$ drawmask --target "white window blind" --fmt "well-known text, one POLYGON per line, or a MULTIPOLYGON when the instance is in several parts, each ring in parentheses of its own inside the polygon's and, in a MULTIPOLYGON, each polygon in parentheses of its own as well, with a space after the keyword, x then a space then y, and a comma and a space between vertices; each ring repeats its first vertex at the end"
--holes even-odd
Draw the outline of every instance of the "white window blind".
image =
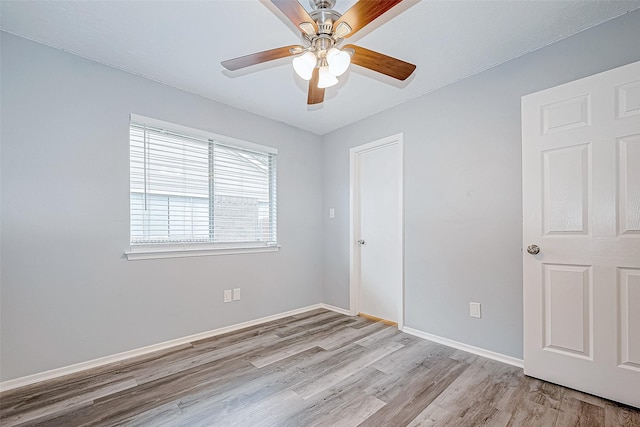
POLYGON ((243 146, 211 138, 196 129, 192 133, 177 125, 178 130, 171 130, 167 126, 138 122, 131 120, 130 127, 130 233, 132 245, 166 244, 209 244, 215 247, 251 247, 276 245, 276 150, 247 143, 243 146))

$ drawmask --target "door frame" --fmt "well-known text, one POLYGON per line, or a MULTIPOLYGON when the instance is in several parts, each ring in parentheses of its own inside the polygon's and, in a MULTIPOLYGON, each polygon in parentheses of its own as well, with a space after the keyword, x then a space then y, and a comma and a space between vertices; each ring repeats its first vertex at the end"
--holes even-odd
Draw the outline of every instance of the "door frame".
POLYGON ((398 329, 402 331, 404 324, 404 299, 405 295, 404 282, 404 192, 404 151, 403 132, 354 147, 350 149, 350 211, 349 215, 350 263, 350 314, 355 315, 359 314, 360 276, 360 251, 358 247, 356 231, 361 227, 359 221, 360 215, 358 198, 360 185, 358 177, 359 155, 375 149, 397 144, 400 152, 399 173, 399 186, 398 190, 400 201, 399 205, 400 213, 400 256, 400 270, 401 274, 400 283, 400 303, 398 309, 398 329))

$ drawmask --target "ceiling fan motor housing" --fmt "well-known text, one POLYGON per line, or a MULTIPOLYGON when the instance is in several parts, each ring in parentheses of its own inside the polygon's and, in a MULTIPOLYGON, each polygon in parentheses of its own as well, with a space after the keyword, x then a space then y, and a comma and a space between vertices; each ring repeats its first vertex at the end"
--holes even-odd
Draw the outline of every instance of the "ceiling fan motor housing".
POLYGON ((310 15, 317 25, 319 34, 326 34, 331 35, 333 32, 333 26, 334 22, 338 20, 342 15, 332 9, 317 9, 312 11, 311 11, 310 15))

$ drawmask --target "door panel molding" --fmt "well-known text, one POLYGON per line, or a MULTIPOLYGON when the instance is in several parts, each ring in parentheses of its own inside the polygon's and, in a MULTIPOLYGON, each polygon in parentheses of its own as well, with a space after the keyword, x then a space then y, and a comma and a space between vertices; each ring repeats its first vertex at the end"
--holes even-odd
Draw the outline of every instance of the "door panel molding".
POLYGON ((572 98, 552 103, 541 107, 542 113, 542 135, 591 125, 591 102, 590 93, 572 98))
POLYGON ((618 268, 618 276, 619 306, 618 313, 619 317, 618 321, 620 329, 619 340, 619 359, 620 367, 640 372, 640 312, 637 307, 640 307, 640 268, 618 268))
POLYGON ((592 174, 591 143, 585 143, 542 151, 543 180, 543 215, 542 222, 545 235, 572 235, 579 234, 590 235, 591 209, 591 178, 592 174))
POLYGON ((592 266, 586 266, 551 264, 543 264, 544 272, 543 292, 544 296, 544 350, 559 352, 571 357, 579 357, 592 361, 593 349, 593 297, 592 266))
POLYGON ((618 173, 619 179, 618 183, 619 217, 619 235, 628 236, 640 237, 640 166, 640 134, 618 138, 618 173))
POLYGON ((637 80, 620 85, 616 88, 617 106, 617 118, 622 119, 634 116, 635 115, 640 115, 640 80, 637 80))

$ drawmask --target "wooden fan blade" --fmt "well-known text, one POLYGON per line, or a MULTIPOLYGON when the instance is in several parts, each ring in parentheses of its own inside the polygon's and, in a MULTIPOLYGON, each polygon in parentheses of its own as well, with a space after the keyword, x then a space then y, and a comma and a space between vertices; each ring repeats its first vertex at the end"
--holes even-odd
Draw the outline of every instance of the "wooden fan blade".
POLYGON ((353 49, 355 52, 351 59, 351 63, 358 65, 400 80, 405 80, 411 75, 416 68, 415 65, 371 50, 350 44, 343 47, 343 49, 353 49))
POLYGON ((318 104, 323 102, 324 98, 325 88, 318 88, 319 74, 319 68, 315 68, 313 71, 312 77, 309 83, 308 97, 307 104, 309 105, 318 104))
POLYGON ((290 49, 295 48, 302 48, 302 46, 296 45, 291 45, 289 46, 281 47, 236 58, 227 60, 221 62, 222 66, 231 71, 233 71, 250 66, 294 55, 291 53, 290 49))
POLYGON ((358 31, 377 18, 402 1, 403 0, 360 0, 348 10, 334 23, 333 28, 337 28, 343 21, 351 27, 351 32, 343 36, 346 38, 352 36, 358 31))
POLYGON ((307 22, 313 25, 314 33, 318 31, 318 28, 316 23, 298 1, 294 0, 270 0, 296 27, 302 30, 300 27, 300 23, 307 22))

